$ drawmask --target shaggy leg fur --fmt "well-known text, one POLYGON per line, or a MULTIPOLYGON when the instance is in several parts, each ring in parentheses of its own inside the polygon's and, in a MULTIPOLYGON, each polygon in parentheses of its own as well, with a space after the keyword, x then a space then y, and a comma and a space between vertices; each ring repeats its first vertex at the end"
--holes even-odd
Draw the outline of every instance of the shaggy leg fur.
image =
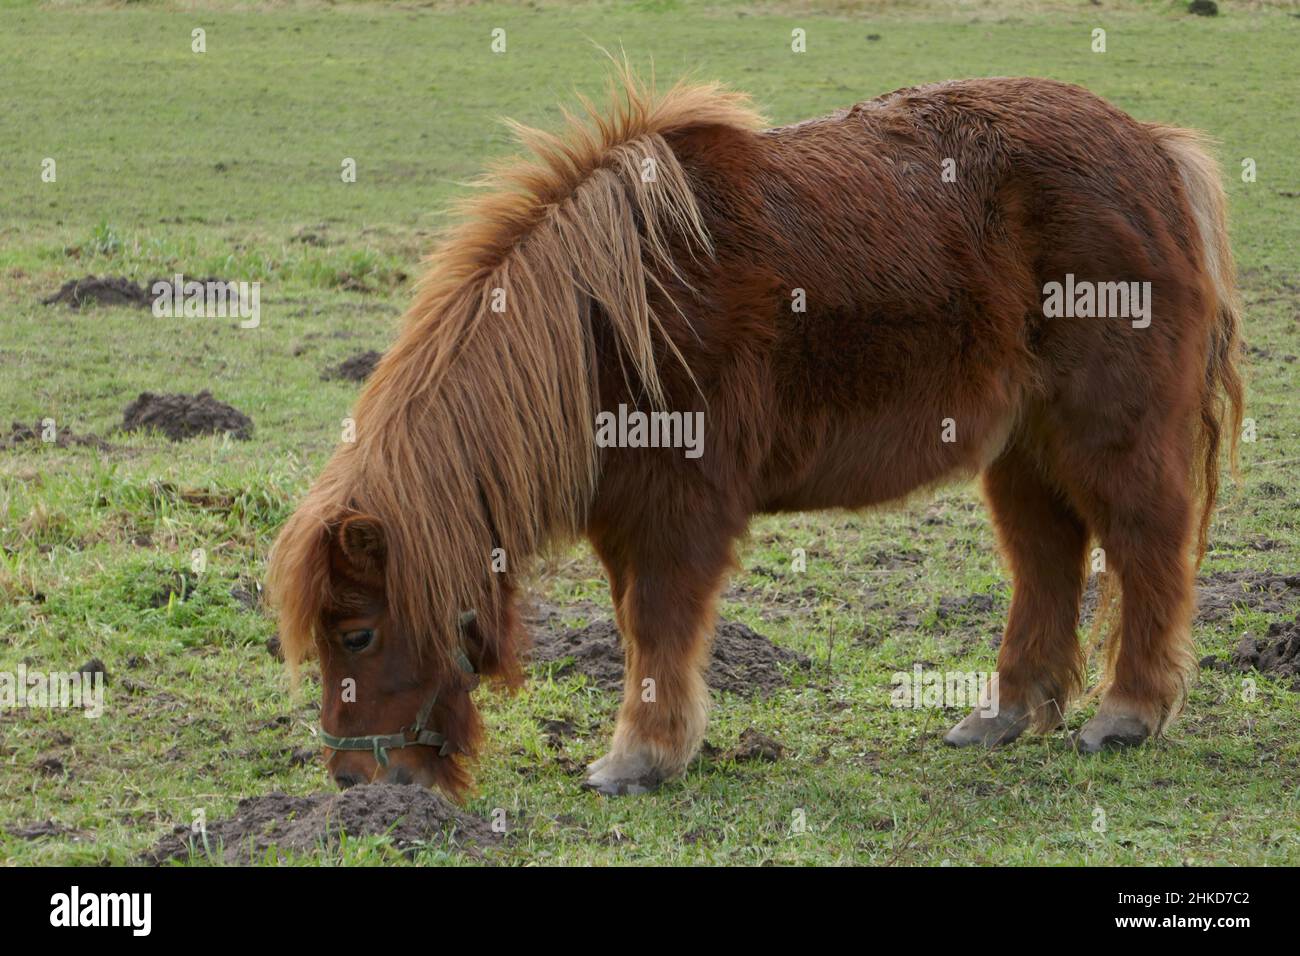
POLYGON ((1082 685, 1083 665, 1076 630, 1085 574, 1087 531, 1083 522, 1061 493, 1047 481, 1036 461, 1019 444, 1011 446, 984 474, 984 486, 1000 542, 1014 578, 1012 602, 998 661, 998 715, 987 718, 977 709, 949 732, 944 741, 955 746, 978 744, 988 746, 1009 743, 1032 725, 1044 731, 1058 726, 1069 701, 1082 685))
POLYGON ((586 786, 608 795, 629 795, 652 791, 663 781, 681 773, 698 750, 706 730, 709 695, 703 676, 713 631, 716 598, 731 560, 730 547, 702 534, 678 550, 641 554, 633 562, 608 543, 596 545, 608 571, 619 625, 626 644, 625 694, 609 754, 589 765, 586 786))

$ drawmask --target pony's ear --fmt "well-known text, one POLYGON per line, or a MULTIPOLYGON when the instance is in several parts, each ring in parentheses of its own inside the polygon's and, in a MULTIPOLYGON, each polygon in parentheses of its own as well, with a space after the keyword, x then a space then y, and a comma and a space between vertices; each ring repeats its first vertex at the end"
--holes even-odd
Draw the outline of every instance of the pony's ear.
POLYGON ((367 515, 356 515, 345 518, 338 530, 338 544, 343 555, 354 568, 370 575, 377 575, 383 571, 387 553, 384 530, 378 519, 367 515))

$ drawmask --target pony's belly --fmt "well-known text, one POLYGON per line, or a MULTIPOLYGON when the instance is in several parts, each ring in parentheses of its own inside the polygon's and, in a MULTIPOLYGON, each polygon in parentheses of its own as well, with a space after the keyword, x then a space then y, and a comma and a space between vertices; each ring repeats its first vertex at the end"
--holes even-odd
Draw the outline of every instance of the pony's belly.
POLYGON ((806 449, 799 473, 775 481, 760 510, 775 512, 841 508, 858 509, 894 502, 921 488, 943 482, 972 478, 998 458, 1008 441, 1016 421, 1013 412, 985 416, 978 426, 967 423, 972 433, 963 436, 960 422, 935 417, 932 428, 928 420, 912 420, 898 415, 894 420, 837 428, 814 448, 806 449))

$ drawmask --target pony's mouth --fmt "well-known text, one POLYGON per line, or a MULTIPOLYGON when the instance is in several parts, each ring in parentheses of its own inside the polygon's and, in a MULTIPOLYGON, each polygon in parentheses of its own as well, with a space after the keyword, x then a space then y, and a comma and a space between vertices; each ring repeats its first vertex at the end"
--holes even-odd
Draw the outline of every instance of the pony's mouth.
POLYGON ((383 784, 401 786, 421 786, 434 790, 439 790, 435 774, 430 771, 399 765, 385 768, 377 766, 369 773, 358 772, 356 768, 339 769, 330 775, 340 790, 347 790, 357 786, 369 784, 383 784))

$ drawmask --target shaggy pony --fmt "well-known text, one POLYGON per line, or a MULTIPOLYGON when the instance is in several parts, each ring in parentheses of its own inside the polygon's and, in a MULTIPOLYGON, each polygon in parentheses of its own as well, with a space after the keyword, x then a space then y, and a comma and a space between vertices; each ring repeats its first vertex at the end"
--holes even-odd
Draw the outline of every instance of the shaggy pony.
POLYGON ((547 548, 586 536, 605 566, 627 657, 627 690, 609 755, 591 766, 589 784, 607 793, 640 792, 682 771, 703 739, 709 697, 702 676, 718 593, 751 514, 880 504, 954 476, 980 474, 1015 587, 998 663, 1000 716, 971 715, 948 734, 950 744, 1006 743, 1028 727, 1055 728, 1087 670, 1076 632, 1090 542, 1105 549, 1107 589, 1117 596, 1101 708, 1076 739, 1082 750, 1134 743, 1160 731, 1181 705, 1190 673, 1192 570, 1205 549, 1225 435, 1235 440, 1241 416, 1238 319, 1219 174, 1197 133, 1138 122, 1080 88, 1041 79, 982 79, 903 89, 822 118, 768 130, 743 96, 711 86, 679 85, 659 96, 622 70, 605 110, 590 104, 557 135, 515 126, 533 158, 500 164, 434 254, 399 339, 379 364, 355 407, 356 442, 340 446, 277 540, 269 570, 288 662, 320 654, 324 685, 323 723, 339 734, 398 733, 433 694, 432 721, 455 746, 447 755, 413 745, 382 766, 371 754, 331 751, 330 769, 343 785, 365 779, 412 779, 461 793, 481 727, 458 656, 482 673, 517 685, 523 635, 512 605, 519 575, 547 548), (672 448, 598 447, 596 416, 622 407, 704 414, 705 446, 699 459, 672 448), (1044 289, 1064 281, 1147 290, 1148 325, 1120 316, 1049 317, 1044 289))

